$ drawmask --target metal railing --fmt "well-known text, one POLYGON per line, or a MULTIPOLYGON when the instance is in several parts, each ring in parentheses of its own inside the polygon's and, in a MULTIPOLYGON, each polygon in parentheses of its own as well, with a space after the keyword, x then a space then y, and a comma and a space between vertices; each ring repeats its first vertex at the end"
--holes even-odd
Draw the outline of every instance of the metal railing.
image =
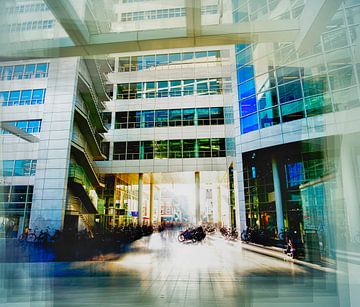
POLYGON ((101 152, 101 139, 98 132, 97 133, 91 122, 90 117, 90 112, 86 106, 83 100, 79 97, 77 97, 76 102, 75 104, 78 108, 84 115, 87 121, 87 123, 92 134, 99 151, 101 152))
POLYGON ((117 95, 117 99, 138 99, 155 98, 176 97, 187 96, 218 95, 224 94, 231 93, 231 89, 227 89, 221 88, 210 90, 194 90, 196 89, 190 90, 169 90, 163 91, 159 90, 155 91, 140 92, 136 92, 118 93, 117 95))

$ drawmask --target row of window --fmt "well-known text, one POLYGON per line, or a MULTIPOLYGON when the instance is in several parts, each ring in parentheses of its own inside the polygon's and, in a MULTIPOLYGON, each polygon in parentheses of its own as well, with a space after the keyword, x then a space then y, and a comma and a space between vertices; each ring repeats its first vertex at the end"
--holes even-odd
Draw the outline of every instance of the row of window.
POLYGON ((224 111, 222 107, 215 107, 213 108, 190 108, 184 109, 158 110, 140 111, 116 112, 115 117, 115 129, 145 128, 176 126, 192 126, 215 125, 224 125, 224 111))
MULTIPOLYGON (((168 9, 164 9, 144 11, 139 11, 123 13, 121 15, 121 21, 124 22, 139 21, 143 20, 166 19, 171 18, 182 17, 186 16, 186 8, 170 8, 168 9)), ((216 5, 201 6, 201 15, 207 15, 218 14, 218 6, 216 5)))
POLYGON ((137 71, 153 67, 169 65, 183 64, 192 63, 201 60, 202 62, 206 59, 207 62, 215 62, 219 61, 220 57, 220 50, 214 50, 210 51, 188 52, 177 53, 144 55, 123 57, 119 58, 119 72, 130 71, 137 71))
POLYGON ((32 4, 27 4, 14 6, 6 8, 6 13, 9 14, 27 13, 36 12, 42 12, 47 11, 49 10, 46 4, 44 3, 34 3, 32 4))
POLYGON ((50 29, 54 28, 55 22, 55 20, 41 20, 37 21, 30 21, 21 23, 17 23, 9 24, 5 26, 3 26, 2 31, 9 32, 20 32, 36 30, 41 30, 50 29))
POLYGON ((44 78, 48 76, 48 73, 49 63, 38 63, 38 64, 16 65, 4 66, 0 66, 0 80, 15 80, 35 78, 44 78))
POLYGON ((36 170, 37 160, 3 160, 3 164, 2 175, 5 176, 34 176, 36 172, 36 170))
POLYGON ((151 159, 161 159, 184 158, 198 158, 221 157, 226 157, 226 152, 225 139, 221 138, 205 138, 201 139, 172 140, 150 141, 117 142, 114 143, 113 160, 128 160, 151 159))
POLYGON ((30 90, 26 90, 8 91, 0 92, 0 104, 3 106, 7 106, 28 105, 43 104, 45 99, 45 97, 46 89, 32 89, 34 90, 28 89, 30 90))
MULTIPOLYGON (((10 125, 11 125, 20 129, 27 133, 37 133, 41 131, 41 120, 26 120, 24 121, 3 122, 10 125)), ((1 129, 1 134, 9 134, 9 132, 7 130, 1 129)))
POLYGON ((141 11, 122 13, 121 16, 121 21, 123 22, 136 21, 146 20, 163 19, 171 18, 180 17, 186 16, 186 9, 184 8, 172 8, 168 9, 151 10, 147 11, 141 11))
POLYGON ((33 193, 33 186, 29 185, 30 186, 22 185, 13 185, 11 186, 0 186, 0 202, 4 202, 6 203, 10 202, 15 203, 21 203, 30 202, 31 204, 33 193))
POLYGON ((136 99, 162 97, 171 97, 193 95, 213 95, 225 93, 231 93, 231 78, 212 78, 210 79, 197 79, 162 81, 139 82, 135 83, 128 83, 118 84, 117 99, 136 99))

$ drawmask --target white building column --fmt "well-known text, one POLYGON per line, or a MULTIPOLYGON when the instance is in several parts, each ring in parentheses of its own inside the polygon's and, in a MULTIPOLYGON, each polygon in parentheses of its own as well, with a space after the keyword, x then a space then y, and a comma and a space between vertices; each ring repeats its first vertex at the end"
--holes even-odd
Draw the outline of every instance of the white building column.
POLYGON ((79 62, 79 58, 62 58, 50 60, 49 72, 47 83, 45 102, 43 108, 41 131, 39 135, 40 140, 34 186, 29 228, 41 230, 49 227, 51 232, 62 230, 66 204, 67 187, 73 123, 74 110, 77 88, 79 62))
POLYGON ((360 235, 360 222, 359 224, 360 216, 359 189, 357 181, 356 169, 357 167, 356 163, 355 146, 352 145, 358 144, 358 140, 350 135, 344 135, 342 139, 341 146, 340 156, 341 166, 341 174, 343 190, 343 195, 345 202, 345 209, 347 214, 350 238, 351 243, 357 242, 360 235))
POLYGON ((272 166, 273 178, 274 188, 275 200, 276 210, 277 224, 277 228, 278 234, 284 231, 284 217, 283 212, 282 197, 280 180, 278 168, 278 164, 276 159, 273 155, 272 160, 272 166))
POLYGON ((217 221, 218 227, 222 227, 222 211, 221 192, 221 186, 219 183, 218 187, 217 206, 217 221))
POLYGON ((199 172, 195 172, 195 220, 196 224, 199 224, 200 222, 200 174, 199 172))
POLYGON ((154 224, 153 223, 153 211, 154 195, 154 183, 151 182, 150 185, 150 194, 149 209, 149 213, 150 225, 154 224))
POLYGON ((141 225, 143 221, 142 222, 143 218, 142 210, 143 202, 143 174, 141 173, 139 173, 138 182, 138 223, 141 225))

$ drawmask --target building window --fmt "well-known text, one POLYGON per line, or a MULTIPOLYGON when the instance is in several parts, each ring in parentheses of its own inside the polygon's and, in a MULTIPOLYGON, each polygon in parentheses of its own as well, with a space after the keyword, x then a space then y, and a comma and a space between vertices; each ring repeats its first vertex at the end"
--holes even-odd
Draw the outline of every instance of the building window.
POLYGON ((37 64, 18 65, 14 66, 3 66, 5 67, 0 66, 0 80, 17 80, 35 78, 45 78, 49 75, 48 74, 49 63, 41 63, 37 64))
POLYGON ((3 176, 34 176, 36 172, 36 168, 37 160, 4 160, 3 163, 3 176))
POLYGON ((110 129, 111 127, 112 117, 112 113, 110 112, 102 112, 102 120, 105 127, 105 128, 110 129))
POLYGON ((216 138, 212 139, 208 138, 202 139, 172 140, 165 140, 133 142, 114 142, 114 151, 113 160, 128 160, 151 159, 162 159, 185 158, 199 158, 222 157, 226 157, 226 143, 224 138, 216 138))
MULTIPOLYGON (((210 51, 192 52, 157 54, 122 57, 119 58, 119 71, 122 72, 137 71, 147 69, 153 69, 157 67, 169 66, 175 67, 179 65, 183 65, 201 63, 212 63, 221 61, 220 50, 212 50, 210 51)), ((124 13, 123 19, 126 19, 128 13, 124 13)))
MULTIPOLYGON (((20 129, 27 133, 36 133, 40 132, 41 128, 41 120, 30 120, 26 121, 22 121, 8 122, 3 122, 10 125, 11 125, 20 129)), ((8 134, 10 133, 6 130, 2 129, 1 132, 3 134, 8 134)))
MULTIPOLYGON (((206 95, 223 94, 223 82, 221 78, 216 78, 214 79, 183 80, 163 81, 157 81, 130 83, 126 83, 118 84, 118 92, 117 99, 134 99, 162 97, 169 97, 193 95, 206 95)), ((231 91, 227 82, 226 85, 226 92, 228 93, 231 91)))
POLYGON ((206 125, 224 125, 224 111, 223 107, 215 107, 213 108, 184 109, 166 110, 159 110, 120 112, 116 112, 115 119, 115 129, 149 128, 157 127, 178 126, 192 126, 197 125, 201 126, 206 125))
POLYGON ((0 103, 4 106, 9 106, 28 105, 43 104, 45 100, 45 97, 46 89, 36 89, 32 90, 12 91, 11 92, 5 91, 7 92, 0 92, 0 103))

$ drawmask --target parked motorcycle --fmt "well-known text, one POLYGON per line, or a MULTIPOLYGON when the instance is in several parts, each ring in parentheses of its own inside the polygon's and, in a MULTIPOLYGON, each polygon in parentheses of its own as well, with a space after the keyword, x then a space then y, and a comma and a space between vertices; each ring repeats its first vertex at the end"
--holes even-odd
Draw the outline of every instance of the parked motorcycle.
POLYGON ((206 236, 206 234, 201 226, 194 228, 189 228, 179 234, 178 239, 179 242, 192 241, 193 243, 202 241, 206 236))

